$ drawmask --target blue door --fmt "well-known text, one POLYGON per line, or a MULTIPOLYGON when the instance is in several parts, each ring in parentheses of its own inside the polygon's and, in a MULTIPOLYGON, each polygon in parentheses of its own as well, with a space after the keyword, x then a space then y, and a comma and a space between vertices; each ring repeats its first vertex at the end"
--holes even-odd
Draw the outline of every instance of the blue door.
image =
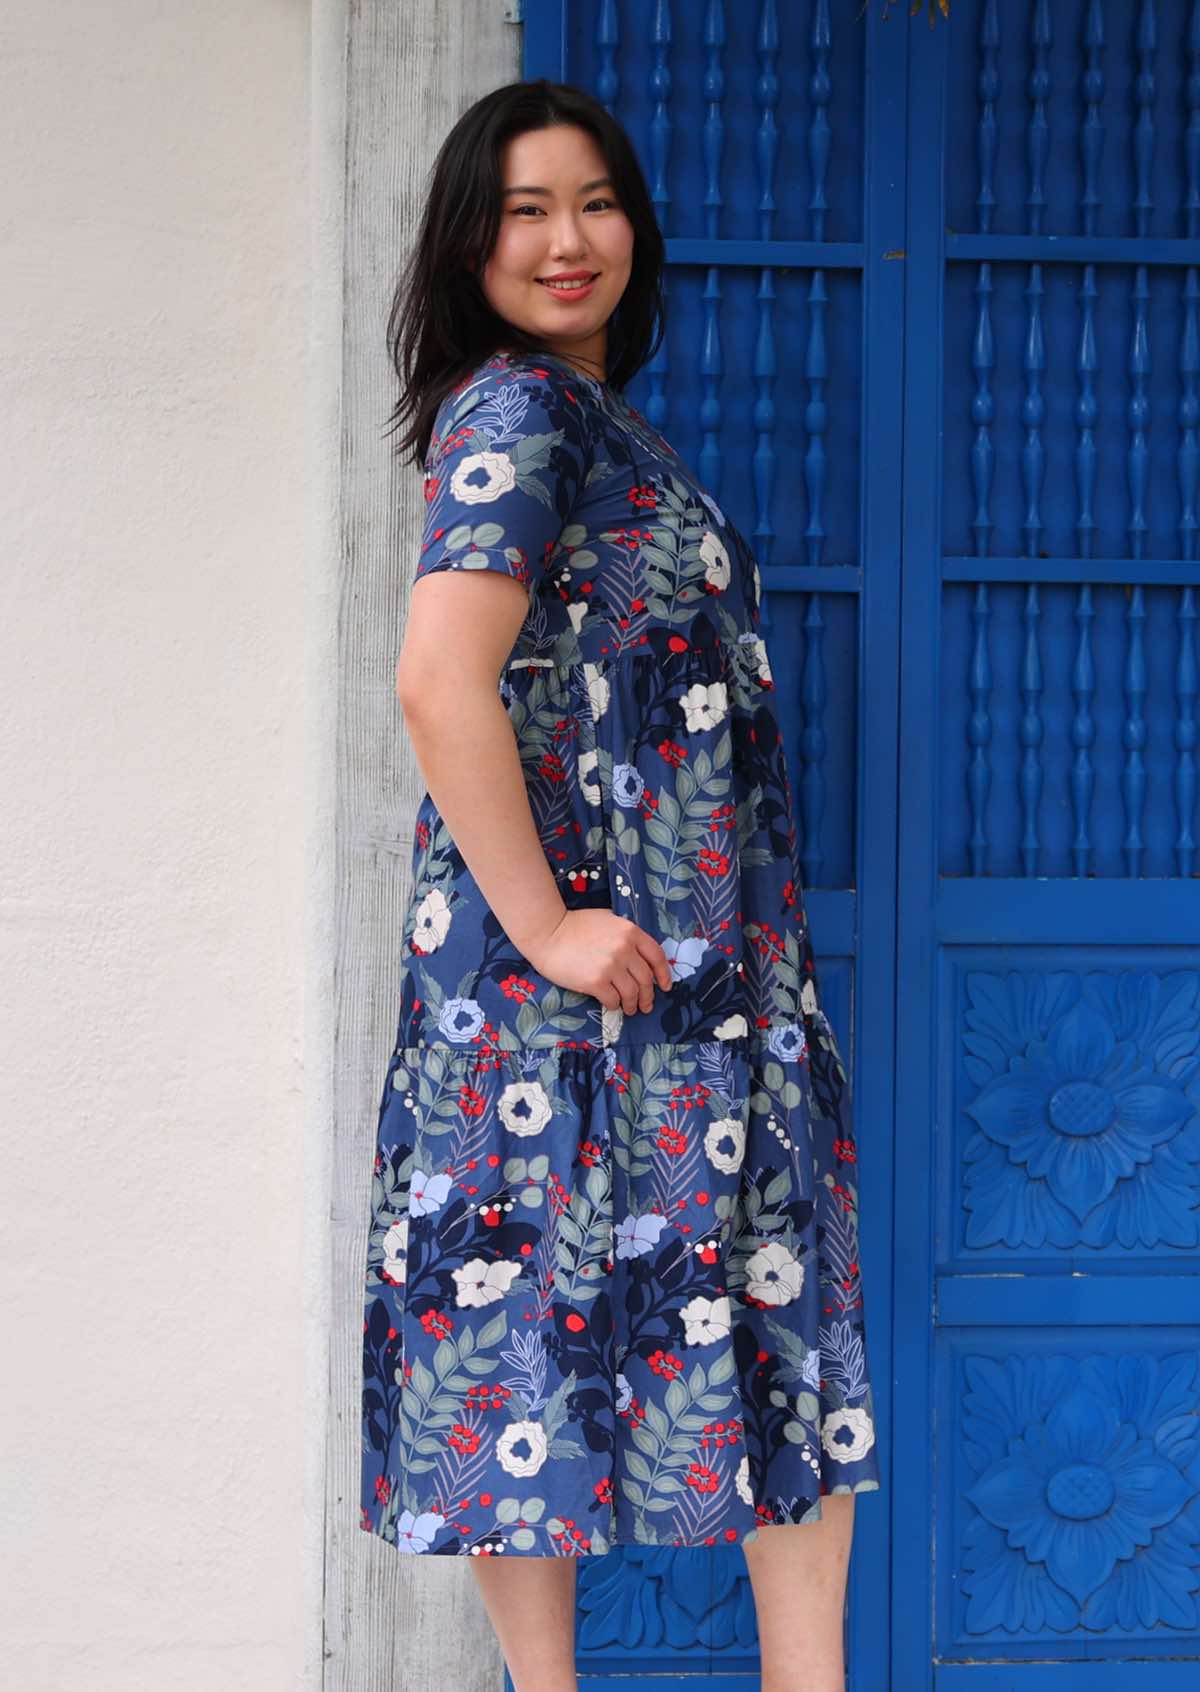
MULTIPOLYGON (((1196 851, 1200 568, 1200 0, 953 0, 934 28, 899 0, 525 0, 525 74, 575 82, 602 98, 637 143, 667 241, 669 336, 631 398, 695 466, 755 545, 799 814, 808 909, 824 994, 852 1074, 860 1163, 861 1252, 884 1491, 859 1497, 846 1626, 851 1692, 952 1688, 1194 1692, 1200 1678, 1200 866, 1196 851)), ((633 1548, 579 1567, 578 1650, 584 1692, 638 1685, 758 1688, 753 1606, 741 1553, 633 1548)))

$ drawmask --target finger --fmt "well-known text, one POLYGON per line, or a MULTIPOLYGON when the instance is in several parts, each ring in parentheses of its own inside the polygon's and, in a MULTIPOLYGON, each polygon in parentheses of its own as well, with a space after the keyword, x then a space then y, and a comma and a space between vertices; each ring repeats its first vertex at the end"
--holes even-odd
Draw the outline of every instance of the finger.
POLYGON ((638 946, 640 955, 647 960, 660 987, 665 991, 671 988, 673 980, 669 961, 665 952, 659 943, 644 931, 640 931, 638 946))
POLYGON ((626 966, 638 984, 639 990, 640 1007, 643 1012, 652 1010, 654 1001, 654 973, 650 963, 635 946, 628 957, 626 966))
POLYGON ((626 1015, 634 1015, 639 1011, 640 984, 630 970, 624 967, 616 967, 611 978, 621 997, 622 1006, 626 1015))
POLYGON ((633 978, 638 994, 638 1010, 653 1010, 653 974, 647 962, 639 952, 630 962, 630 974, 633 978))

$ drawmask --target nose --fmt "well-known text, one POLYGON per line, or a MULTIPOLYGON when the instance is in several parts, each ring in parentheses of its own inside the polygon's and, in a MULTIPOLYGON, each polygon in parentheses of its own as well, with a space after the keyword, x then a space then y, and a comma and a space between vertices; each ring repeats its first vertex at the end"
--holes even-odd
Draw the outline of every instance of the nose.
POLYGON ((580 222, 575 214, 567 212, 554 220, 551 237, 551 250, 554 255, 564 261, 579 261, 587 250, 587 241, 580 222))

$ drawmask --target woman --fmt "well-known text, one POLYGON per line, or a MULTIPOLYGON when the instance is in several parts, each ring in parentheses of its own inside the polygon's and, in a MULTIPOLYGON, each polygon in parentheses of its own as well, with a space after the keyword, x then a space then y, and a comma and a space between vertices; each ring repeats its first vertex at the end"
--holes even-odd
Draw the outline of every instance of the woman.
POLYGON ((418 809, 398 1029, 380 1104, 365 1308, 362 1525, 405 1552, 469 1555, 519 1692, 573 1689, 574 1560, 621 1543, 744 1547, 756 1599, 766 1688, 840 1692, 844 1588, 856 1492, 879 1488, 858 1263, 855 1157, 847 1076, 820 999, 802 899, 791 792, 759 621, 759 571, 743 537, 621 391, 662 341, 662 241, 644 179, 625 131, 586 93, 542 80, 497 88, 460 118, 438 155, 422 229, 393 310, 390 338, 410 425, 400 445, 424 465, 427 517, 396 685, 427 789, 418 809))

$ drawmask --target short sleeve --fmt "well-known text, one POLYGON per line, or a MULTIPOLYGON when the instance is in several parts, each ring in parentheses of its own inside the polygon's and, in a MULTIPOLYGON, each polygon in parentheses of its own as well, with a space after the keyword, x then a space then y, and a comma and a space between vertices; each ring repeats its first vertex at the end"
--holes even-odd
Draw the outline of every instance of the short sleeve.
POLYGON ((437 414, 425 464, 425 522, 416 578, 441 570, 489 570, 512 576, 527 587, 531 604, 550 572, 560 535, 570 521, 591 465, 591 431, 583 388, 544 368, 529 370, 506 366, 487 369, 464 390, 447 396, 437 414))

